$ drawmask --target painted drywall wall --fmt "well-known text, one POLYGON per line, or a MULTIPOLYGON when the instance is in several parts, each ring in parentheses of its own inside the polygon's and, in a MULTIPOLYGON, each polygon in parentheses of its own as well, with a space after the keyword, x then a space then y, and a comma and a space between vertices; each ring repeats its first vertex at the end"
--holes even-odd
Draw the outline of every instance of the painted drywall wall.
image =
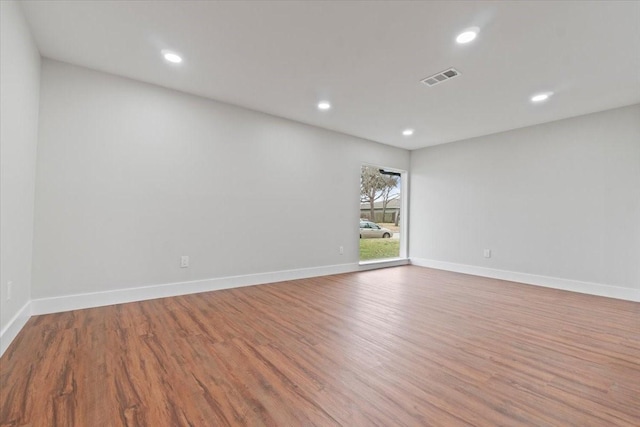
POLYGON ((134 287, 352 263, 358 263, 359 175, 362 162, 406 170, 409 165, 409 151, 403 150, 115 76, 49 60, 43 60, 33 270, 33 299, 134 287), (179 268, 182 254, 190 257, 189 268, 179 268))
POLYGON ((419 150, 412 152, 411 163, 410 253, 412 261, 433 261, 523 273, 631 289, 636 291, 622 295, 636 295, 640 287, 640 105, 626 107, 419 150), (483 256, 484 248, 491 249, 491 259, 483 256))
MULTIPOLYGON (((40 57, 18 4, 12 1, 1 1, 0 6, 0 94, 0 300, 0 330, 5 331, 11 321, 29 301, 31 289, 31 273, 34 203, 40 79, 40 57), (11 291, 9 296, 9 282, 12 282, 11 291)), ((3 332, 3 340, 7 338, 3 332)))

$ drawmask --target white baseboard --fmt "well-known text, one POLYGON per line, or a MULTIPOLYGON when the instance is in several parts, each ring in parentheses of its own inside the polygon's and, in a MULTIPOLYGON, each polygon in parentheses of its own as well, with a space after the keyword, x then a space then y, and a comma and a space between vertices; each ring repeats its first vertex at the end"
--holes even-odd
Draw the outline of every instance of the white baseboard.
POLYGON ((32 315, 52 313, 167 297, 262 284, 352 272, 408 264, 432 268, 541 286, 588 294, 640 302, 640 290, 572 280, 488 268, 419 258, 412 258, 408 260, 390 260, 382 262, 358 264, 345 264, 226 277, 139 287, 99 292, 69 295, 31 300, 14 316, 0 333, 0 356, 4 353, 32 315))
POLYGON ((369 265, 360 265, 356 263, 343 264, 254 274, 233 276, 200 280, 113 290, 35 299, 28 302, 0 333, 0 357, 32 315, 37 315, 89 308, 182 295, 285 281, 345 273, 392 266, 409 264, 408 259, 388 261, 369 265))
POLYGON ((31 306, 30 302, 27 302, 0 332, 0 357, 1 357, 26 323, 31 316, 31 306))
POLYGON ((180 282, 114 290, 35 299, 31 301, 31 314, 36 315, 61 312, 131 302, 197 293, 261 284, 351 272, 360 270, 359 264, 340 264, 327 266, 245 275, 233 276, 185 282, 180 282))
POLYGON ((612 286, 602 284, 551 277, 489 268, 420 258, 411 258, 410 260, 413 265, 467 274, 529 284, 587 294, 632 301, 640 302, 640 289, 612 286))

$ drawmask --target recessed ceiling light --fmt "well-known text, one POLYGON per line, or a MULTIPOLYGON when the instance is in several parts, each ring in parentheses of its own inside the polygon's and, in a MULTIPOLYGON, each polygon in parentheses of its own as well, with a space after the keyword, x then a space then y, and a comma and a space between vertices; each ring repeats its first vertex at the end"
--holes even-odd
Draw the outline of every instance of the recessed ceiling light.
POLYGON ((162 52, 163 57, 169 62, 177 64, 182 62, 183 58, 176 53, 164 50, 162 52))
POLYGON ((318 103, 317 107, 321 110, 328 110, 331 108, 331 104, 327 101, 322 101, 318 103))
POLYGON ((407 129, 403 130, 402 134, 405 136, 409 136, 413 135, 414 131, 413 129, 407 129))
POLYGON ((531 97, 531 101, 535 103, 537 103, 545 101, 554 93, 551 92, 545 92, 547 93, 543 93, 537 94, 531 97))
POLYGON ((468 43, 474 40, 477 36, 479 32, 479 28, 477 27, 472 27, 467 29, 458 35, 456 38, 457 43, 462 44, 468 43))

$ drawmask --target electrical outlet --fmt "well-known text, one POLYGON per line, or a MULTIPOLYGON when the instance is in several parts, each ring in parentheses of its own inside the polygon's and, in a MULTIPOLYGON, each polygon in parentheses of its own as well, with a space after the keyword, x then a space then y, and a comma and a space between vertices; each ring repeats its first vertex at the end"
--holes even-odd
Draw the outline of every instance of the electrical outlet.
POLYGON ((11 300, 12 296, 13 281, 9 281, 7 284, 7 300, 11 300))
POLYGON ((484 257, 487 258, 491 258, 491 249, 484 249, 484 257))
POLYGON ((339 246, 339 254, 342 255, 344 254, 344 250, 343 246, 339 246))
POLYGON ((181 268, 185 268, 189 267, 189 256, 181 256, 180 266, 181 268))

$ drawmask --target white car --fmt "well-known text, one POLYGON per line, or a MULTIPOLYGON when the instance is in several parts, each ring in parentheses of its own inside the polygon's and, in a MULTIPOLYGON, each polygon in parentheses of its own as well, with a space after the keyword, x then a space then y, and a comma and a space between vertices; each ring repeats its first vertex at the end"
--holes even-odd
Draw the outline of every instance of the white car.
POLYGON ((377 224, 369 221, 360 221, 360 238, 390 238, 393 234, 388 228, 381 227, 377 224))

